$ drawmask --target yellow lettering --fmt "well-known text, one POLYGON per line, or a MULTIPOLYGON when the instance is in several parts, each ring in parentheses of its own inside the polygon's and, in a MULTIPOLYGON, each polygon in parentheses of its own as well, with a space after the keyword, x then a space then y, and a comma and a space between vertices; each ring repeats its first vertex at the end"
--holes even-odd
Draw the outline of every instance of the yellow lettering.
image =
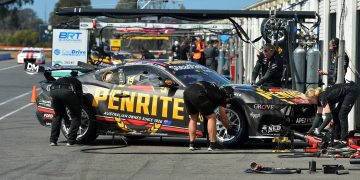
POLYGON ((184 120, 184 116, 180 116, 179 113, 179 112, 183 112, 184 110, 184 106, 179 106, 180 103, 182 103, 183 105, 184 101, 183 99, 175 98, 174 97, 173 110, 173 115, 172 117, 173 119, 184 120))
POLYGON ((94 98, 92 104, 93 107, 98 107, 99 100, 100 101, 106 101, 108 97, 109 91, 108 89, 100 88, 96 88, 95 91, 94 98))
POLYGON ((119 97, 115 97, 116 94, 120 94, 122 92, 119 90, 114 90, 110 92, 110 96, 109 100, 108 109, 116 110, 119 109, 119 106, 114 105, 114 102, 119 102, 119 97))
POLYGON ((151 113, 152 116, 156 116, 157 114, 157 110, 158 96, 156 95, 154 95, 152 100, 151 113))
POLYGON ((148 94, 139 93, 137 97, 136 113, 140 113, 141 115, 141 109, 143 109, 143 114, 145 115, 149 115, 149 107, 150 99, 150 95, 148 94), (144 103, 143 101, 144 98, 144 103))
POLYGON ((123 95, 128 95, 131 97, 127 97, 121 98, 121 104, 120 109, 121 111, 125 111, 125 107, 127 112, 134 112, 134 106, 135 96, 135 92, 134 92, 131 94, 127 91, 123 91, 123 95))
POLYGON ((173 100, 171 99, 173 98, 169 97, 161 96, 163 97, 159 97, 161 98, 159 99, 163 101, 162 112, 162 117, 167 118, 168 114, 168 107, 169 101, 173 100))

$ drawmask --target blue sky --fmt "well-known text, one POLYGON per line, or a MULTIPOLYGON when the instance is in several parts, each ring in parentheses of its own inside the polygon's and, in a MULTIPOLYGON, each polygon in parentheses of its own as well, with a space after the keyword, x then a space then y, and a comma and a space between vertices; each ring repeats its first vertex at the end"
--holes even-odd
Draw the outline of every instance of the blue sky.
MULTIPOLYGON (((259 0, 182 0, 184 5, 188 9, 218 9, 235 10, 243 8, 247 5, 248 5, 257 1, 259 0)), ((45 19, 49 18, 49 13, 53 11, 55 5, 58 0, 34 0, 34 4, 30 6, 30 5, 25 6, 24 8, 30 8, 34 9, 34 10, 40 18, 44 20, 45 19)), ((93 8, 113 8, 119 0, 91 0, 93 8)))

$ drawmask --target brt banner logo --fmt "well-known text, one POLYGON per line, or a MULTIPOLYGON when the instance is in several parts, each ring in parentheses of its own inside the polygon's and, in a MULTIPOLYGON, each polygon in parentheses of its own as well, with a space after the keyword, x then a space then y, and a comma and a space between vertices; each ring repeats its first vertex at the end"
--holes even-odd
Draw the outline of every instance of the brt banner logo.
POLYGON ((81 42, 82 38, 81 40, 81 34, 83 33, 79 32, 60 32, 58 37, 59 39, 59 41, 66 41, 81 42))

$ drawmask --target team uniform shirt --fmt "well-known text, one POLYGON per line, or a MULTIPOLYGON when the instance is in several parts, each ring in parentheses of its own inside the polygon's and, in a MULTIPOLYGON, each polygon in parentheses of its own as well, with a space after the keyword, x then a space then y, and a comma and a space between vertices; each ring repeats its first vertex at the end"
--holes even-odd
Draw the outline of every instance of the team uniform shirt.
POLYGON ((82 93, 82 83, 77 79, 73 77, 63 77, 61 78, 60 78, 53 83, 52 86, 63 85, 69 85, 73 86, 74 90, 74 94, 75 93, 79 95, 82 95, 83 91, 82 93))
POLYGON ((281 87, 281 80, 283 72, 283 59, 279 56, 277 52, 274 52, 274 55, 269 59, 265 58, 265 57, 260 55, 258 61, 257 61, 252 73, 252 81, 255 82, 256 78, 261 74, 260 78, 256 85, 262 85, 272 87, 281 87))
MULTIPOLYGON (((337 80, 338 63, 337 58, 338 60, 337 53, 331 52, 329 65, 328 66, 328 85, 331 86, 335 84, 337 80)), ((348 66, 349 66, 349 58, 347 54, 345 52, 344 61, 344 75, 346 74, 348 66)))
POLYGON ((216 108, 217 107, 219 106, 226 107, 227 102, 226 101, 226 94, 222 91, 220 89, 216 84, 204 81, 200 81, 196 83, 198 84, 202 84, 202 85, 206 91, 207 96, 216 108))
POLYGON ((319 98, 319 102, 322 107, 325 107, 327 103, 332 109, 337 103, 341 102, 348 93, 351 85, 350 83, 346 83, 344 84, 336 84, 332 86, 327 88, 325 91, 320 94, 319 98))

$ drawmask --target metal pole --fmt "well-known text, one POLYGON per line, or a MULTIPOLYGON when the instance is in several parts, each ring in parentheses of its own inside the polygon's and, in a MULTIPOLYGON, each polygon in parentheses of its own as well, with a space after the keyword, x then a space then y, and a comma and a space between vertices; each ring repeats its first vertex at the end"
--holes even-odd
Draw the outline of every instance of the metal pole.
POLYGON ((238 64, 237 68, 238 76, 238 83, 243 84, 243 78, 244 70, 243 53, 243 41, 238 38, 239 39, 238 42, 238 64))
POLYGON ((344 40, 340 40, 339 42, 338 59, 336 60, 338 60, 337 64, 338 62, 337 75, 337 79, 336 84, 344 83, 344 61, 345 57, 344 59, 345 49, 345 42, 344 40))

